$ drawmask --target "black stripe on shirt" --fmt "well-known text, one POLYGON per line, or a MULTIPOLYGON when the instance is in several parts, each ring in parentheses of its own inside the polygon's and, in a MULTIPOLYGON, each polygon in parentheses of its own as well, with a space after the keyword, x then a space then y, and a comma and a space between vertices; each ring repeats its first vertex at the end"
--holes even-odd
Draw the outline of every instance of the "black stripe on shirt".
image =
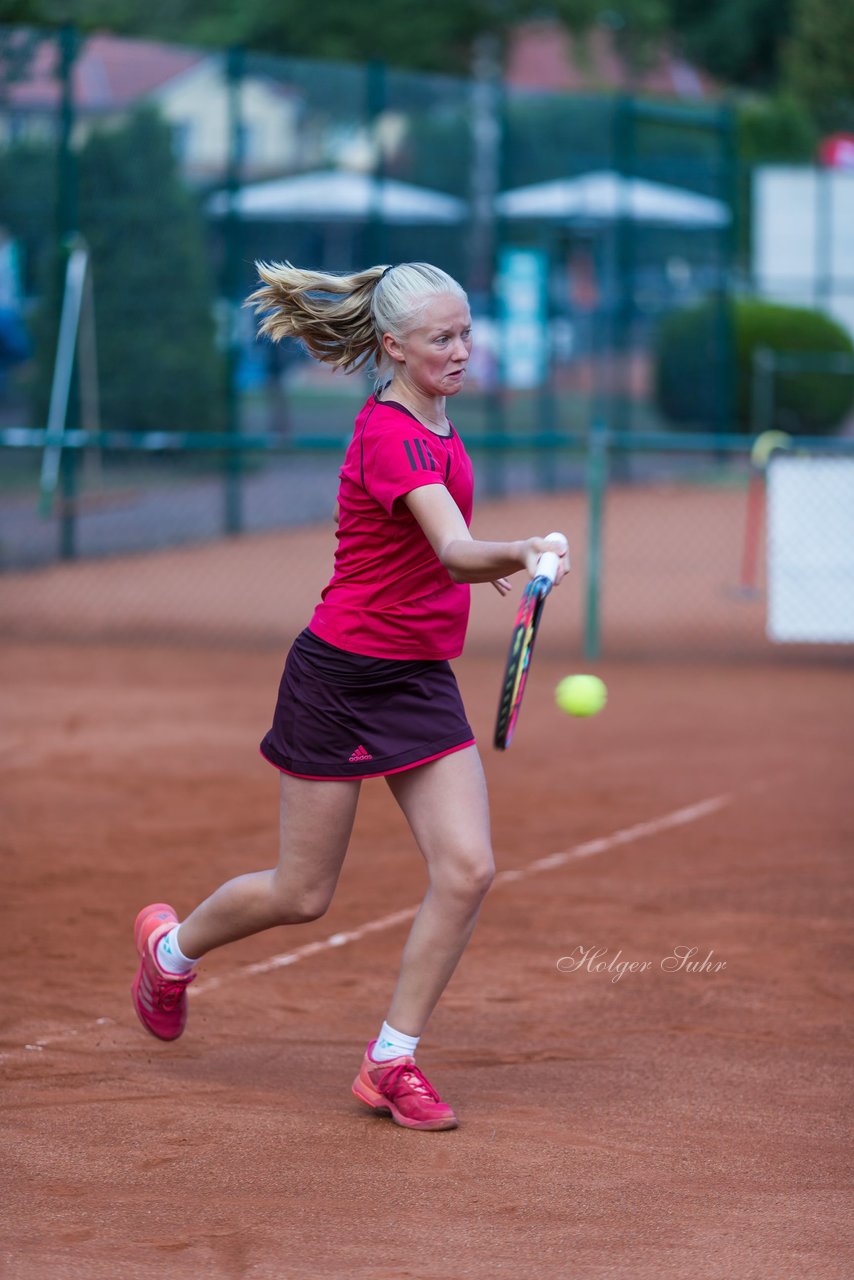
POLYGON ((435 472, 440 469, 426 439, 403 440, 403 442, 412 471, 421 470, 435 472))
POLYGON ((428 442, 426 439, 422 439, 422 444, 423 442, 425 452, 430 463, 430 467, 431 471, 439 470, 437 464, 428 442))

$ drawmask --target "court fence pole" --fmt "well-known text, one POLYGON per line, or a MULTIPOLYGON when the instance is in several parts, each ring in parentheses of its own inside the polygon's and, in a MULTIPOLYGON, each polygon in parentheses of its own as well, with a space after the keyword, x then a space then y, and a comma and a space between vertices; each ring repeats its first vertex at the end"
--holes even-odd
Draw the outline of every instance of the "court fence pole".
POLYGON ((373 177, 367 226, 367 262, 374 264, 387 263, 389 250, 384 208, 384 193, 386 178, 386 166, 385 147, 382 130, 382 121, 387 108, 388 88, 387 66, 383 60, 372 59, 366 67, 366 116, 367 130, 373 150, 371 176, 373 177))
MULTIPOLYGON (((230 47, 226 54, 226 71, 229 137, 226 182, 228 205, 224 229, 225 242, 224 251, 223 288, 227 328, 225 359, 225 432, 231 442, 240 435, 238 379, 240 355, 239 326, 239 301, 241 269, 241 218, 239 203, 243 156, 242 85, 244 70, 244 50, 240 47, 230 47)), ((241 533, 243 526, 242 497, 242 452, 235 448, 227 448, 224 460, 224 532, 229 535, 241 533)))
POLYGON ((608 433, 601 421, 593 419, 588 438, 586 477, 588 505, 588 538, 585 588, 584 657, 594 659, 599 658, 601 649, 601 585, 602 563, 602 531, 605 495, 608 479, 608 433))
MULTIPOLYGON (((79 222, 77 157, 73 145, 75 114, 73 74, 77 53, 78 37, 76 29, 69 24, 59 31, 60 67, 60 126, 58 147, 57 238, 59 247, 57 270, 60 282, 60 307, 64 302, 67 264, 72 253, 79 222)), ((74 560, 77 555, 77 519, 76 512, 78 457, 75 450, 63 450, 59 457, 59 475, 61 499, 59 509, 59 552, 61 560, 74 560)), ((79 422, 78 401, 77 350, 75 341, 71 355, 70 378, 62 425, 63 430, 76 428, 79 422)))
MULTIPOLYGON (((504 228, 495 211, 495 198, 506 184, 509 138, 507 98, 502 82, 499 49, 494 35, 486 34, 477 38, 474 45, 470 84, 470 111, 472 156, 470 199, 472 212, 469 228, 469 255, 470 269, 468 288, 488 316, 496 342, 494 367, 490 367, 482 398, 484 426, 487 433, 499 437, 505 435, 506 427, 500 305, 498 295, 498 284, 504 228)), ((506 481, 506 459, 504 449, 500 446, 488 452, 484 460, 483 481, 484 491, 489 497, 504 494, 506 481)))
POLYGON ((732 276, 737 250, 739 189, 738 184, 738 146, 735 111, 731 104, 725 102, 720 107, 717 122, 717 134, 719 141, 720 172, 717 195, 723 200, 729 212, 720 229, 720 267, 719 272, 721 299, 719 319, 720 367, 721 380, 718 407, 717 434, 721 436, 731 431, 736 417, 737 391, 737 361, 735 323, 732 299, 734 284, 732 276))

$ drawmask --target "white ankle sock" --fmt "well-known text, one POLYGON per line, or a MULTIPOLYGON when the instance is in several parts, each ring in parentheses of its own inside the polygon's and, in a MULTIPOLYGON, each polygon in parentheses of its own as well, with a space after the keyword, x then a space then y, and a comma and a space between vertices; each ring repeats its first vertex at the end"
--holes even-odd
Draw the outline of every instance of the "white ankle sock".
POLYGON ((386 1061, 404 1055, 414 1056, 420 1037, 413 1037, 397 1031, 384 1021, 384 1022, 370 1055, 376 1061, 386 1061))
POLYGON ((199 961, 185 956, 178 945, 177 934, 180 926, 176 925, 171 931, 163 936, 157 944, 156 953, 156 959, 159 966, 167 972, 178 975, 183 975, 190 972, 199 961))

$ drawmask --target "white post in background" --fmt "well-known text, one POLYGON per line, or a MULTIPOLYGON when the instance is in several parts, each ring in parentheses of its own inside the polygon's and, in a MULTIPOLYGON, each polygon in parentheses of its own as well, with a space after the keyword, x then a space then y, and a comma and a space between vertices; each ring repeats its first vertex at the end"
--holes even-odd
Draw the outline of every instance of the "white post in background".
POLYGON ((43 517, 51 514, 57 485, 65 430, 88 262, 88 250, 79 242, 71 251, 68 258, 49 408, 44 452, 42 458, 39 511, 43 517))
POLYGON ((768 606, 767 635, 776 642, 854 643, 854 461, 853 457, 802 456, 775 452, 768 466, 768 606))

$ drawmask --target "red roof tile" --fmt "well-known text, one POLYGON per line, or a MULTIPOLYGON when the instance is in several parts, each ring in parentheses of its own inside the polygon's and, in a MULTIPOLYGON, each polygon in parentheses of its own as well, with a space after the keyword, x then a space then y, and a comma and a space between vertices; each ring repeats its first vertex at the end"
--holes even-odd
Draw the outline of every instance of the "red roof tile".
POLYGON ((682 98, 707 98, 716 96, 721 89, 709 76, 662 48, 651 66, 639 71, 634 70, 616 48, 611 31, 596 26, 583 36, 577 37, 555 21, 543 20, 520 25, 511 36, 505 62, 505 80, 511 87, 547 91, 577 92, 608 89, 639 90, 682 98))
MULTIPOLYGON (((95 35, 82 42, 74 67, 74 91, 78 110, 85 111, 120 109, 151 93, 167 82, 198 64, 206 56, 192 50, 150 41, 125 39, 106 35, 95 35)), ((20 109, 56 108, 61 94, 58 80, 59 56, 56 40, 48 40, 39 45, 26 79, 7 86, 4 98, 8 104, 20 109)))

